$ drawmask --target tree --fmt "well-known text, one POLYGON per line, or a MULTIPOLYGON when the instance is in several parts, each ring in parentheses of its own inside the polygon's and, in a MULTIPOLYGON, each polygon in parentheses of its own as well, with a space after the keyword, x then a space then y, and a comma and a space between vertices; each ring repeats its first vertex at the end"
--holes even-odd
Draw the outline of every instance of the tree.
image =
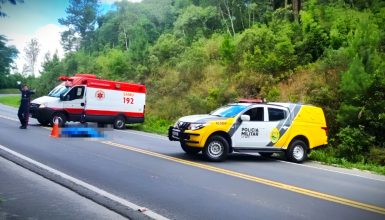
POLYGON ((36 85, 33 85, 32 81, 31 83, 37 91, 37 96, 44 95, 48 93, 53 87, 54 84, 55 86, 58 82, 57 78, 65 72, 63 62, 61 62, 58 56, 57 51, 51 56, 49 53, 45 54, 43 63, 42 64, 42 69, 41 74, 38 79, 37 77, 36 80, 36 85))
POLYGON ((32 38, 27 44, 28 45, 24 48, 26 63, 27 61, 26 68, 26 72, 31 74, 33 77, 35 74, 35 68, 38 56, 40 52, 40 45, 36 38, 32 38))
POLYGON ((7 2, 12 3, 10 4, 16 5, 18 3, 22 3, 25 1, 23 0, 0 0, 0 17, 4 17, 8 15, 6 13, 2 11, 1 5, 7 2))
POLYGON ((186 8, 183 12, 178 18, 174 24, 174 29, 177 36, 182 37, 186 39, 188 43, 190 43, 197 38, 204 37, 208 37, 213 31, 219 27, 220 22, 218 19, 216 8, 211 6, 204 8, 197 6, 192 5, 186 8))
POLYGON ((301 0, 292 0, 293 10, 294 17, 295 21, 297 21, 298 23, 299 18, 299 14, 301 6, 301 0))
POLYGON ((83 44, 80 46, 85 46, 85 43, 91 41, 91 38, 94 31, 96 22, 99 5, 97 0, 70 0, 70 5, 66 8, 67 18, 60 18, 58 21, 60 24, 68 27, 68 30, 62 33, 62 42, 65 49, 69 50, 73 49, 74 42, 76 42, 76 39, 80 37, 83 44))
POLYGON ((13 59, 17 56, 18 52, 16 48, 13 46, 8 46, 6 45, 7 41, 6 37, 2 35, 0 35, 0 88, 4 88, 5 86, 5 80, 6 76, 10 73, 10 69, 12 68, 13 59))
POLYGON ((71 29, 64 31, 61 34, 61 43, 63 47, 63 48, 66 52, 70 52, 78 50, 80 46, 80 40, 76 33, 71 29))

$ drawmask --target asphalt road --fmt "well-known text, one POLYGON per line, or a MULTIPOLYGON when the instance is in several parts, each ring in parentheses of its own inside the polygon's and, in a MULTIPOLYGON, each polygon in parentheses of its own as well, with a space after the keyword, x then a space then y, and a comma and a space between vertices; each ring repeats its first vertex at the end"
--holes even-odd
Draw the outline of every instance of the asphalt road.
POLYGON ((177 143, 168 141, 165 137, 130 130, 120 131, 106 131, 106 138, 94 140, 87 139, 65 138, 56 139, 49 137, 50 131, 46 128, 35 125, 35 121, 31 120, 32 125, 26 130, 19 130, 15 109, 0 105, 0 144, 46 165, 140 205, 171 219, 371 219, 385 219, 385 177, 363 172, 332 168, 311 163, 300 165, 273 159, 266 159, 256 155, 233 155, 224 163, 211 163, 203 161, 201 156, 191 157, 184 154, 177 143))
POLYGON ((14 220, 33 219, 57 219, 55 220, 66 219, 78 220, 87 219, 96 219, 104 220, 115 219, 113 220, 127 219, 112 211, 89 200, 67 189, 13 163, 0 157, 0 219, 10 219, 14 220), (3 191, 2 189, 8 189, 3 191))

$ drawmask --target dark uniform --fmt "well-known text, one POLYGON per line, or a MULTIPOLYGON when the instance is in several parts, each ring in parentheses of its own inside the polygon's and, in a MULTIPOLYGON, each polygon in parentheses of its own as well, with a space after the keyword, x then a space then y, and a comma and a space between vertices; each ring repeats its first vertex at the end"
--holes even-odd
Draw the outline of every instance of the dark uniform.
POLYGON ((21 85, 19 89, 21 93, 21 102, 18 111, 18 117, 20 121, 21 125, 20 128, 22 129, 26 129, 28 124, 29 117, 29 113, 30 99, 31 95, 35 93, 35 92, 28 89, 27 90, 23 90, 21 85))

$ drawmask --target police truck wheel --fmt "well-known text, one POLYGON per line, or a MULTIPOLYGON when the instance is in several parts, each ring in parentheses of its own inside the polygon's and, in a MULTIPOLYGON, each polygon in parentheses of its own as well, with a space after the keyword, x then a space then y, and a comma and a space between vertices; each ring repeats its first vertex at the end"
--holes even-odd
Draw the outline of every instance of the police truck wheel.
POLYGON ((216 162, 219 161, 224 161, 227 157, 227 155, 229 151, 229 145, 227 141, 224 137, 218 135, 214 135, 208 139, 202 152, 205 159, 216 162))
POLYGON ((48 120, 43 120, 38 118, 37 120, 41 125, 46 126, 50 124, 50 121, 48 120))
POLYGON ((200 148, 190 147, 185 144, 186 143, 181 143, 181 147, 185 153, 191 155, 195 155, 199 153, 202 149, 200 148))
POLYGON ((52 126, 54 125, 56 118, 58 122, 58 124, 59 127, 64 127, 65 124, 67 120, 66 115, 60 112, 58 112, 53 114, 51 119, 50 124, 52 126))
POLYGON ((293 140, 286 152, 287 159, 290 161, 297 163, 301 163, 306 160, 307 156, 307 150, 308 148, 305 142, 301 140, 293 140))
POLYGON ((114 124, 113 124, 115 129, 120 129, 120 130, 125 128, 125 126, 126 122, 124 117, 122 116, 117 116, 114 122, 114 124))

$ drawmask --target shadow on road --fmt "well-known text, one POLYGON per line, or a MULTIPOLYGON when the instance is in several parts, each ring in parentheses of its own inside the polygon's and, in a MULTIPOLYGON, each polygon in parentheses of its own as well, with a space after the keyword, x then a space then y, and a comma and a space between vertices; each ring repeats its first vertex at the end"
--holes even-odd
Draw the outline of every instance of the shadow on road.
MULTIPOLYGON (((236 162, 254 162, 269 163, 273 163, 278 161, 276 160, 280 160, 284 159, 277 156, 269 157, 263 157, 258 155, 246 154, 236 153, 238 154, 230 154, 225 162, 227 163, 236 162)), ((201 162, 207 162, 212 163, 214 164, 219 162, 210 162, 204 159, 201 153, 200 153, 196 155, 189 155, 182 152, 178 153, 170 153, 166 155, 182 159, 200 163, 201 162)))

